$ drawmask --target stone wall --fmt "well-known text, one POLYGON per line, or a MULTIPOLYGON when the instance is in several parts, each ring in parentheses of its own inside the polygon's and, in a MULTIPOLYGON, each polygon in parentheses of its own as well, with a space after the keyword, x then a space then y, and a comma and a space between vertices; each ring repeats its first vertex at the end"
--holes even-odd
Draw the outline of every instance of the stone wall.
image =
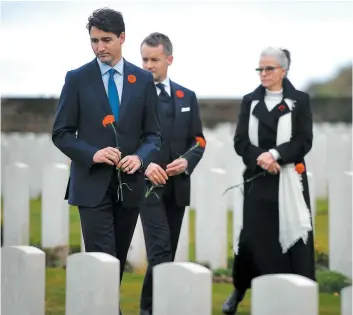
MULTIPOLYGON (((4 132, 51 132, 54 115, 58 100, 54 98, 49 99, 37 98, 5 98, 1 100, 1 131, 4 132)), ((352 97, 344 98, 312 98, 311 103, 313 114, 314 122, 343 122, 348 123, 352 122, 352 97)), ((205 126, 211 128, 219 123, 226 122, 236 122, 240 107, 241 99, 199 99, 201 117, 205 126)))

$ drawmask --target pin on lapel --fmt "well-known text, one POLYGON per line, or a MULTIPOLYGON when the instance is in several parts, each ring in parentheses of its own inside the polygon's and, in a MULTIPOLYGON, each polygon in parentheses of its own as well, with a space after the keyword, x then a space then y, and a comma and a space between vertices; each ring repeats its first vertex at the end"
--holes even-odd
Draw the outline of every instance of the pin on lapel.
POLYGON ((175 94, 176 94, 176 96, 180 99, 184 98, 184 92, 180 90, 177 90, 175 94))
POLYGON ((286 108, 286 106, 282 104, 278 106, 278 108, 280 111, 284 111, 286 108))

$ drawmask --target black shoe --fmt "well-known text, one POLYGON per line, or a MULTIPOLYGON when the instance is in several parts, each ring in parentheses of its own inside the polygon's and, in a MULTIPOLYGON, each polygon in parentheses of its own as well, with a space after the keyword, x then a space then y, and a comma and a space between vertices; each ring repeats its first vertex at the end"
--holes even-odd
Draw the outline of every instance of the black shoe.
POLYGON ((224 303, 222 309, 223 314, 228 315, 234 315, 236 314, 239 303, 241 302, 244 296, 244 293, 240 294, 238 290, 234 290, 227 299, 224 303))
POLYGON ((119 315, 122 315, 122 313, 120 309, 119 310, 119 315))
POLYGON ((140 315, 152 315, 152 312, 149 310, 145 310, 141 309, 140 311, 140 315))

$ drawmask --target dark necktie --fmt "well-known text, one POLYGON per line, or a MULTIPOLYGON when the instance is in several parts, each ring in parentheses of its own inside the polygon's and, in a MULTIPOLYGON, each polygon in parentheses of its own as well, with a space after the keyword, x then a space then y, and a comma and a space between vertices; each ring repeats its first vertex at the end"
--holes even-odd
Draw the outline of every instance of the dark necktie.
POLYGON ((118 72, 113 68, 109 70, 108 90, 108 96, 110 105, 112 109, 112 111, 116 121, 117 123, 119 116, 119 99, 118 90, 114 80, 114 76, 115 72, 118 72))
POLYGON ((165 89, 165 88, 164 84, 160 83, 156 84, 156 85, 161 91, 159 95, 159 100, 162 101, 166 102, 169 101, 169 96, 165 89))

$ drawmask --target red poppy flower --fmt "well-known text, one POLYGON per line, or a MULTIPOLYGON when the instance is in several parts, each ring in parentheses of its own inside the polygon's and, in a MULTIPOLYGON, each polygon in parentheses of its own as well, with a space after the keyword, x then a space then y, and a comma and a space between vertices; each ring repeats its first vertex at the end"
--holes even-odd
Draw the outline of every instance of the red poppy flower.
POLYGON ((196 139, 195 139, 198 144, 201 148, 205 148, 206 144, 206 140, 202 137, 196 137, 196 139))
POLYGON ((278 108, 280 111, 284 111, 286 107, 285 108, 285 104, 284 106, 283 104, 278 107, 278 108))
POLYGON ((177 90, 176 92, 176 96, 181 99, 184 98, 184 92, 180 90, 177 90))
POLYGON ((110 124, 112 124, 115 120, 114 116, 112 115, 109 115, 105 116, 102 122, 103 126, 105 127, 110 124))
POLYGON ((133 83, 132 84, 136 82, 136 76, 131 74, 127 77, 129 83, 133 83))
POLYGON ((303 163, 299 163, 295 165, 295 169, 298 174, 300 174, 304 173, 305 169, 305 167, 303 163))

